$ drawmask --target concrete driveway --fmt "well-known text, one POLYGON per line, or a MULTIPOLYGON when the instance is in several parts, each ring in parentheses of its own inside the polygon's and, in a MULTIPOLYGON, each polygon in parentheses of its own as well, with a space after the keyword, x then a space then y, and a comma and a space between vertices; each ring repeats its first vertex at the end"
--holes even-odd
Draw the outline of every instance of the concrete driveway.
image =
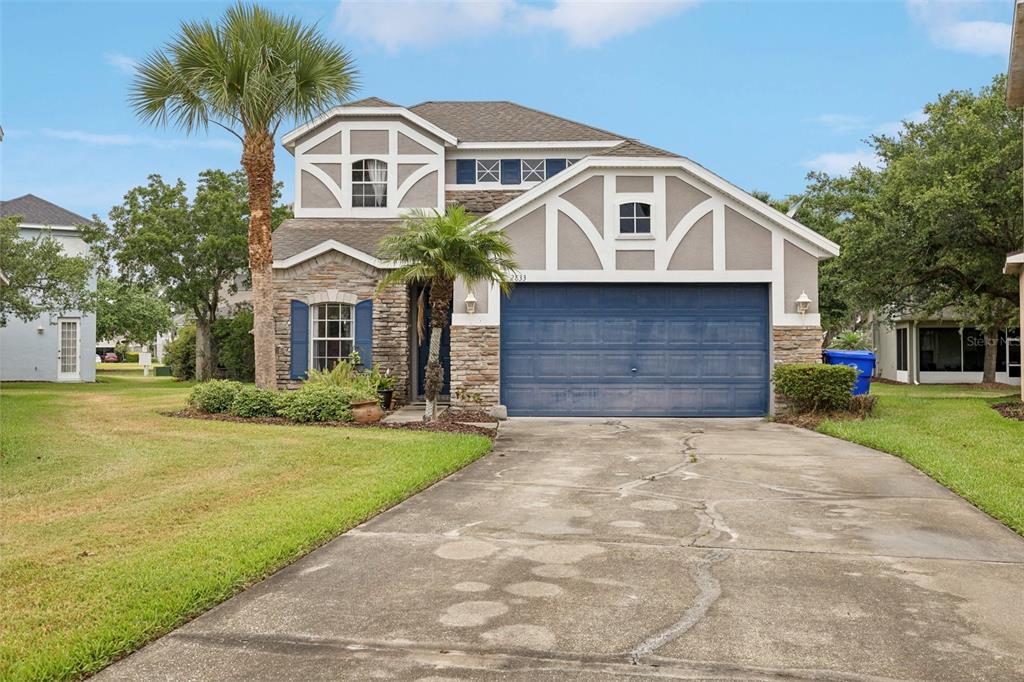
POLYGON ((1024 675, 1024 540, 895 457, 795 428, 752 420, 517 420, 506 423, 493 454, 327 545, 101 674, 101 679, 266 679, 531 680, 625 680, 640 677, 691 679, 1021 679, 1024 675))

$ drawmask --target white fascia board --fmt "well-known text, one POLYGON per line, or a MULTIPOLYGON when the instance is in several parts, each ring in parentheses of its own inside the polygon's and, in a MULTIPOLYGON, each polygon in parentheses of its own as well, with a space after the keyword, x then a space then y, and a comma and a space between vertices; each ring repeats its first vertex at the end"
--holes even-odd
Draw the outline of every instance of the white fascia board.
POLYGON ((599 141, 524 141, 498 142, 459 142, 456 149, 465 150, 477 150, 528 149, 602 149, 614 147, 620 144, 625 140, 603 140, 599 141))
POLYGON ((67 232, 79 232, 78 228, 74 226, 58 225, 48 225, 32 223, 23 223, 19 223, 18 227, 21 228, 41 230, 47 230, 67 232))
POLYGON ((800 237, 817 250, 820 259, 839 255, 840 247, 832 241, 768 205, 696 163, 682 157, 611 157, 589 156, 524 193, 486 216, 487 221, 495 222, 523 207, 550 190, 566 182, 580 173, 590 169, 623 168, 680 169, 762 216, 800 237))
POLYGON ((1024 268, 1024 252, 1013 254, 1008 256, 1003 270, 1004 274, 1019 274, 1024 268))
POLYGON ((346 107, 340 106, 332 109, 312 120, 298 127, 282 136, 281 142, 289 151, 293 150, 295 141, 303 135, 330 120, 336 117, 344 117, 361 116, 365 117, 386 116, 399 116, 426 130, 450 145, 455 145, 459 142, 456 137, 427 120, 403 107, 346 107))
POLYGON ((332 239, 323 242, 311 248, 287 258, 273 261, 273 269, 287 269, 328 252, 335 251, 346 255, 379 269, 393 269, 395 265, 347 245, 332 239))

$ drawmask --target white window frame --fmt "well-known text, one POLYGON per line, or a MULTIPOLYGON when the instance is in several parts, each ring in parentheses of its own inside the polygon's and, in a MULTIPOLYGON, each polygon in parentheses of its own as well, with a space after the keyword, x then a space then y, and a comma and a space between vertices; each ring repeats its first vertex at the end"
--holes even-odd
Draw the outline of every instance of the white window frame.
POLYGON ((57 378, 61 381, 75 381, 81 379, 81 347, 82 325, 81 318, 73 317, 63 317, 58 319, 57 330, 58 353, 57 362, 57 378), (74 370, 65 373, 63 366, 64 354, 64 340, 63 336, 65 324, 74 324, 75 330, 75 348, 73 356, 74 364, 74 370))
POLYGON ((617 218, 618 222, 618 234, 622 236, 631 237, 647 237, 652 234, 653 224, 653 212, 651 203, 637 201, 624 201, 618 204, 617 218), (647 220, 648 228, 646 231, 642 232, 637 231, 637 220, 647 220), (622 220, 628 220, 632 221, 633 231, 623 231, 622 226, 622 220), (625 206, 633 206, 632 216, 622 216, 622 207, 625 206), (646 206, 648 212, 647 216, 642 216, 637 214, 636 206, 646 206))
POLYGON ((389 198, 388 185, 388 178, 390 174, 389 164, 386 160, 374 158, 365 158, 353 162, 351 166, 351 186, 352 204, 353 208, 387 208, 389 198), (357 195, 356 187, 367 187, 371 188, 371 192, 370 197, 374 195, 372 188, 376 185, 384 185, 383 205, 357 205, 357 196, 359 200, 363 200, 362 195, 357 195), (367 164, 371 162, 383 165, 385 176, 383 182, 377 182, 366 180, 361 180, 357 181, 355 178, 357 172, 364 173, 370 173, 371 171, 365 167, 361 168, 356 167, 367 164))
POLYGON ((521 159, 521 183, 534 182, 543 182, 546 178, 546 159, 521 159), (529 177, 532 175, 537 177, 529 177))
MULTIPOLYGON (((326 355, 326 343, 330 341, 349 342, 350 346, 349 352, 340 355, 336 360, 340 361, 348 357, 355 348, 355 306, 347 303, 333 302, 314 303, 310 306, 313 310, 310 319, 309 367, 315 369, 326 369, 326 362, 335 357, 326 355), (341 323, 349 321, 349 336, 318 336, 318 324, 320 320, 321 308, 325 309, 329 306, 339 306, 339 334, 342 329, 341 323), (317 342, 325 342, 325 352, 322 356, 317 354, 317 342), (317 361, 320 357, 325 358, 325 366, 321 367, 317 361), (348 318, 340 317, 344 308, 348 309, 348 318)), ((324 321, 330 321, 329 317, 324 321)))
POLYGON ((500 184, 501 178, 501 159, 478 159, 476 162, 476 181, 478 184, 485 183, 495 183, 500 184), (493 179, 484 179, 484 175, 493 175, 493 179), (484 167, 483 164, 494 164, 490 167, 484 167))

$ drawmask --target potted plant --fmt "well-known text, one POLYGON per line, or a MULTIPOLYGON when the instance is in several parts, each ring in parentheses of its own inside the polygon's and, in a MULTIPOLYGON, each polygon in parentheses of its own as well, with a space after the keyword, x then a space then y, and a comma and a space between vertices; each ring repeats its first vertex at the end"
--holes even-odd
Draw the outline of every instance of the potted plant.
POLYGON ((371 372, 376 383, 380 405, 383 410, 387 410, 391 409, 393 399, 395 380, 388 369, 382 374, 377 368, 373 368, 371 372))
POLYGON ((364 400, 355 401, 350 404, 354 421, 361 424, 365 424, 378 422, 383 417, 384 412, 379 403, 379 399, 364 400))

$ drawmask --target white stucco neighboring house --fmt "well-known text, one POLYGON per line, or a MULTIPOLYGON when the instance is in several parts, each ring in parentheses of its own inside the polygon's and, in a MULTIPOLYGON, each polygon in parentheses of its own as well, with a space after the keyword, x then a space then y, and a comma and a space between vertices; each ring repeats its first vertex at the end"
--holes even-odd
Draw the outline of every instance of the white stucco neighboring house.
MULTIPOLYGON (((59 315, 45 314, 28 322, 14 318, 8 319, 6 326, 0 328, 0 381, 45 381, 90 382, 95 381, 96 322, 94 313, 84 313, 80 311, 67 311, 59 315)), ((31 239, 46 234, 59 241, 68 255, 83 255, 88 249, 76 226, 90 221, 86 218, 31 194, 27 194, 17 198, 0 202, 0 216, 21 215, 20 236, 31 239)), ((95 278, 90 285, 95 287, 95 278)))

